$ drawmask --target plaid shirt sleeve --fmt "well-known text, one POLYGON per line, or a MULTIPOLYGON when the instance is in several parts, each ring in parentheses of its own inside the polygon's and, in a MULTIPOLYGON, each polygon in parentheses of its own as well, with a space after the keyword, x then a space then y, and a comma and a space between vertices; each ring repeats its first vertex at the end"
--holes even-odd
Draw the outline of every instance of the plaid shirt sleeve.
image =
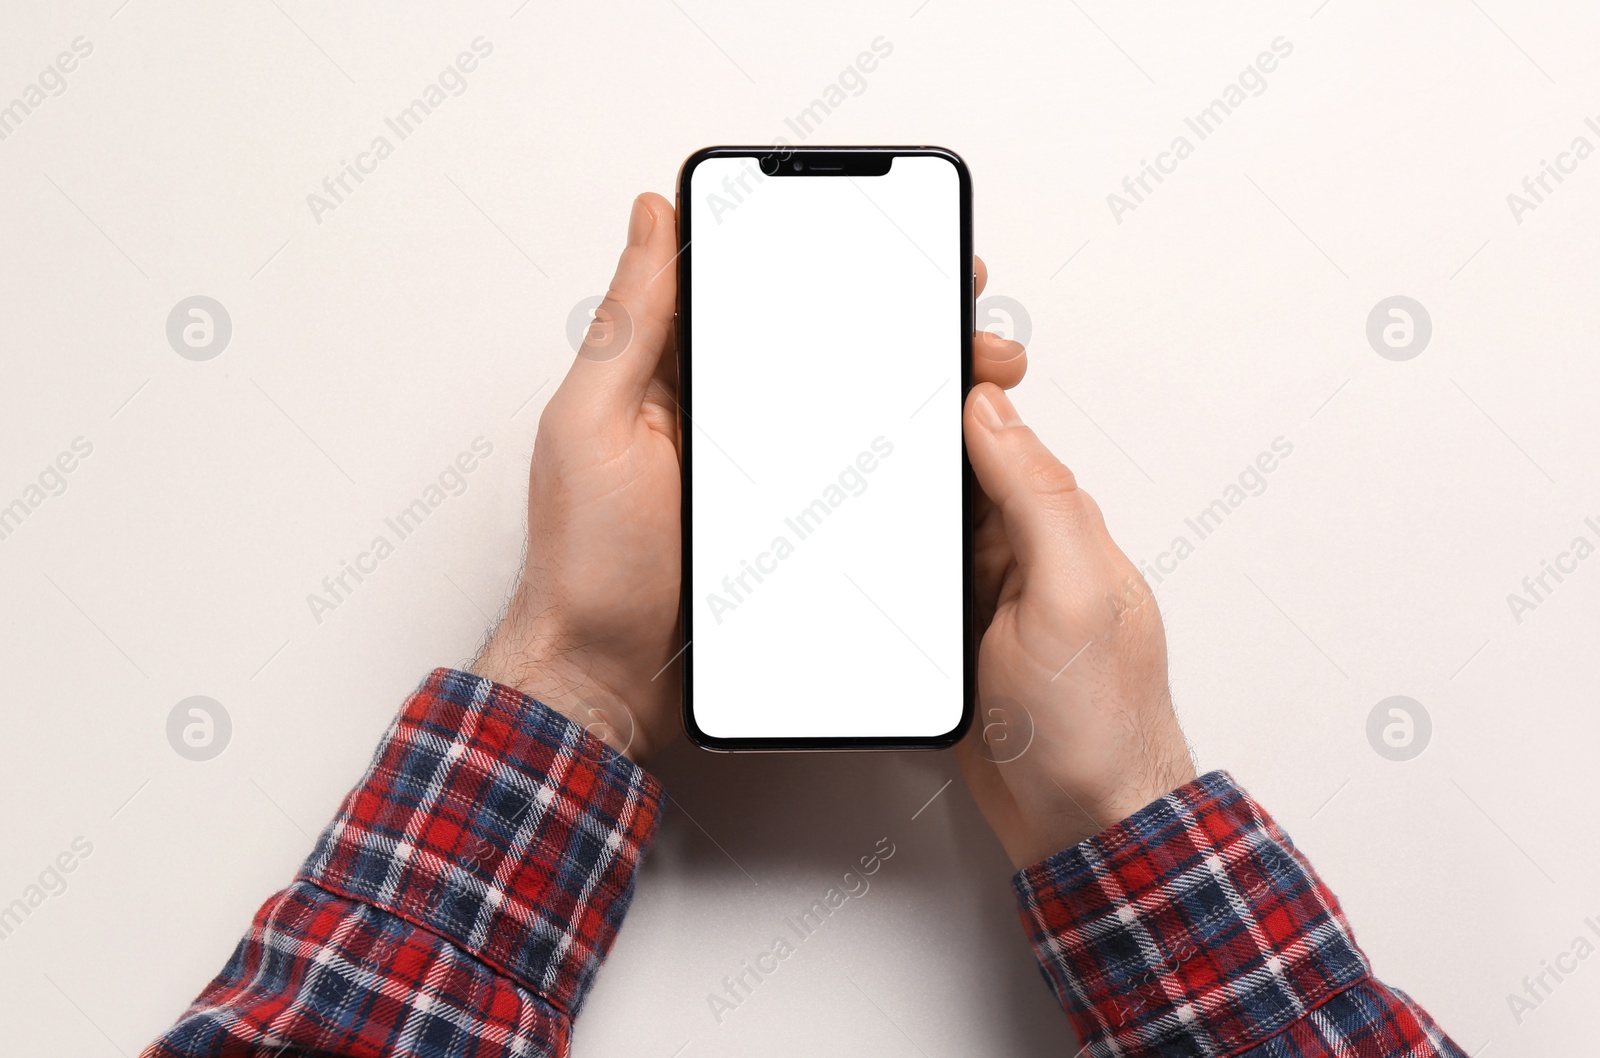
POLYGON ((1087 1054, 1096 1058, 1181 1058, 1360 1056, 1364 1058, 1466 1058, 1463 1053, 1408 996, 1375 980, 1338 903, 1282 829, 1223 771, 1202 776, 1094 837, 1020 872, 1014 880, 1023 920, 1047 981, 1072 1020, 1087 1054))
POLYGON ((571 1025, 631 901, 634 874, 663 810, 663 795, 655 779, 560 714, 502 685, 459 671, 438 669, 409 698, 379 746, 366 775, 347 797, 291 886, 265 902, 229 961, 172 1029, 148 1047, 143 1056, 314 1055, 488 1058, 567 1055, 571 1025))

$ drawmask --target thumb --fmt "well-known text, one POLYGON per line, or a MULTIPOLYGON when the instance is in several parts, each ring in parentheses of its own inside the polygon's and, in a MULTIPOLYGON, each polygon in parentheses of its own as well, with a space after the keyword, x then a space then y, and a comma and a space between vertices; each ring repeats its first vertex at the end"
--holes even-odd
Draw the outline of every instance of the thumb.
POLYGON ((1019 565, 1049 571, 1067 571, 1100 552, 1099 541, 1103 531, 1099 511, 1088 495, 1079 489, 1073 473, 1055 457, 1031 429, 1025 426, 1003 389, 990 383, 979 383, 969 394, 963 420, 969 458, 980 487, 999 509, 1019 565))
POLYGON ((613 409, 637 409, 644 396, 662 356, 671 345, 675 303, 677 241, 674 209, 664 198, 649 192, 634 200, 628 228, 628 241, 607 292, 562 386, 580 391, 593 405, 613 409))

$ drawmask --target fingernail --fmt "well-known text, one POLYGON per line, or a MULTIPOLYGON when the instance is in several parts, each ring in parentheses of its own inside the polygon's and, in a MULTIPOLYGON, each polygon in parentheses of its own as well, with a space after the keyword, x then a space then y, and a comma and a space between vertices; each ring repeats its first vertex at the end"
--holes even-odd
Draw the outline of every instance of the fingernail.
POLYGON ((975 412, 980 421, 986 428, 995 431, 1021 425, 1021 420, 1014 407, 1005 395, 997 392, 995 398, 991 398, 989 391, 980 391, 975 398, 975 412))
POLYGON ((654 215, 644 203, 641 197, 634 202, 630 218, 628 233, 628 246, 642 246, 649 239, 655 220, 654 215))
POLYGON ((984 427, 992 431, 999 430, 1002 426, 998 415, 986 393, 979 392, 974 399, 974 406, 975 416, 984 427))

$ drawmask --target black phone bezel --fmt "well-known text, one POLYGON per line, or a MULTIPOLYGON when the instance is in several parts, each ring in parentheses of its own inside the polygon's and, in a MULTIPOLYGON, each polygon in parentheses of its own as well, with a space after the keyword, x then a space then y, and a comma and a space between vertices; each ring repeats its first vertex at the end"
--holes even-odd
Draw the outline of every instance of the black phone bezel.
POLYGON ((963 711, 957 726, 944 734, 924 737, 910 736, 755 738, 724 738, 707 734, 696 724, 693 706, 692 506, 691 501, 693 436, 691 235, 693 202, 689 187, 695 168, 708 159, 734 157, 753 157, 767 178, 827 179, 831 177, 883 175, 899 156, 939 157, 950 163, 958 174, 961 312, 957 343, 962 406, 972 386, 971 346, 975 317, 971 178, 964 160, 955 152, 937 146, 720 146, 701 149, 688 157, 679 171, 676 196, 678 234, 677 279, 677 333, 681 492, 682 560, 681 598, 683 724, 690 741, 704 749, 728 752, 946 749, 958 742, 970 728, 975 716, 977 635, 974 588, 972 508, 976 486, 963 438, 961 447, 963 547, 963 711))

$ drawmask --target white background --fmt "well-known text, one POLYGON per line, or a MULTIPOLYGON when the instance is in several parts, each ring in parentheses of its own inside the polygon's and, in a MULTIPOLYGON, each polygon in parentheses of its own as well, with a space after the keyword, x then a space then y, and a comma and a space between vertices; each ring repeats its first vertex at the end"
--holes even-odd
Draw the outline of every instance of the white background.
POLYGON ((699 727, 717 737, 930 737, 948 734, 959 723, 964 703, 961 490, 960 198, 957 170, 944 158, 901 157, 880 177, 773 177, 748 187, 731 211, 714 214, 709 196, 726 196, 723 179, 759 171, 750 159, 729 157, 702 161, 692 178, 694 497, 694 708, 699 727), (781 536, 794 550, 779 560, 771 546, 781 536), (747 575, 742 562, 769 567, 747 575))
MULTIPOLYGON (((937 142, 962 152, 975 174, 977 248, 990 264, 991 290, 1027 306, 1033 367, 1017 403, 1095 495, 1128 553, 1150 559, 1280 434, 1295 452, 1159 589, 1172 647, 1172 689, 1203 767, 1227 766, 1270 807, 1339 893, 1380 973, 1420 998, 1473 1054, 1531 1056, 1589 1050, 1600 968, 1592 958, 1517 1026, 1504 1001, 1600 912, 1593 819, 1600 558, 1592 558, 1518 625, 1505 598, 1600 513, 1595 415, 1600 160, 1590 159, 1519 225, 1505 198, 1600 114, 1600 14, 1590 4, 1455 0, 1212 4, 846 3, 760 8, 729 2, 403 4, 333 13, 304 1, 9 3, 0 17, 0 99, 12 94, 80 34, 95 52, 0 148, 5 386, 0 389, 0 497, 11 499, 80 434, 95 452, 0 550, 5 673, 0 896, 9 901, 79 834, 95 851, 0 949, 0 1048, 7 1054, 130 1055, 168 1023, 225 960, 260 900, 289 880, 403 696, 431 666, 469 657, 519 562, 526 457, 539 409, 572 354, 563 333, 572 306, 606 287, 636 191, 669 191, 682 158, 707 143, 769 142, 880 34, 895 47, 810 142, 937 142), (481 433, 495 453, 346 603, 313 624, 305 598, 481 433), (305 199, 480 34, 495 52, 347 201, 315 223, 305 199), (1281 34, 1295 52, 1145 203, 1116 223, 1105 200, 1281 34), (168 347, 163 324, 176 301, 199 292, 228 306, 235 335, 218 359, 192 364, 168 347), (163 730, 173 704, 196 693, 224 702, 235 729, 225 754, 203 765, 174 754, 163 730), (1419 299, 1435 323, 1431 346, 1408 363, 1379 358, 1364 338, 1368 312, 1394 293, 1419 299), (1364 723, 1375 702, 1397 693, 1424 703, 1435 733, 1420 758, 1394 764, 1369 748, 1364 723)), ((1016 924, 1004 863, 944 755, 728 758, 677 748, 657 766, 674 798, 628 923, 577 1031, 580 1055, 1062 1054, 1067 1037, 1016 924), (898 850, 874 882, 720 1026, 704 997, 885 835, 898 850)))

